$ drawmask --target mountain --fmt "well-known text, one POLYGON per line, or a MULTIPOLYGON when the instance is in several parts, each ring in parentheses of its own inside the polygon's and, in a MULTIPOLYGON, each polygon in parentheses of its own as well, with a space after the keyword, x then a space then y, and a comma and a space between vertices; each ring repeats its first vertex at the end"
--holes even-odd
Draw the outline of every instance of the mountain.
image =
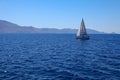
POLYGON ((0 20, 0 33, 31 33, 35 32, 36 29, 35 28, 30 26, 31 27, 21 26, 20 26, 16 24, 6 21, 2 20, 0 20))
MULTIPOLYGON (((30 26, 22 26, 9 22, 4 20, 0 20, 0 33, 76 33, 77 29, 68 29, 70 28, 66 29, 68 28, 63 29, 49 28, 37 28, 30 26)), ((97 30, 87 29, 87 32, 90 34, 105 34, 103 32, 95 31, 97 30)))

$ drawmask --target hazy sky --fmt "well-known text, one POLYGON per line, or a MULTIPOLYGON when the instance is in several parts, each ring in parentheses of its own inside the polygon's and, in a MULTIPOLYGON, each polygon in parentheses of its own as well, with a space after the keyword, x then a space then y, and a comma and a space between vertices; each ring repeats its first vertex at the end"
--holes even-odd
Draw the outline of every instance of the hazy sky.
POLYGON ((99 31, 110 32, 116 32, 120 33, 120 0, 0 0, 0 18, 1 20, 5 20, 21 25, 32 26, 42 28, 78 28, 80 24, 81 20, 82 16, 83 17, 87 28, 94 29, 99 31))

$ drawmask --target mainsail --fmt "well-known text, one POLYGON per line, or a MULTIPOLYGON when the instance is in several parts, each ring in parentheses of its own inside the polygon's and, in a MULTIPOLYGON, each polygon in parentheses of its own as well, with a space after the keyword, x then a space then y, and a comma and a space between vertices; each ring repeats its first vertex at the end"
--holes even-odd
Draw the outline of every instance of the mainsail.
POLYGON ((76 38, 78 39, 87 40, 89 39, 89 36, 87 34, 84 22, 83 18, 81 24, 81 25, 77 32, 76 38))

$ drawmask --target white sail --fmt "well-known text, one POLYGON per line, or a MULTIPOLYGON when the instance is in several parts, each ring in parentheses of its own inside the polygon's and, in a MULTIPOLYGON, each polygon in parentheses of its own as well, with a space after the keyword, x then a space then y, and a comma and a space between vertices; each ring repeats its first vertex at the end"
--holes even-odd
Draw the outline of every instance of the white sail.
POLYGON ((80 28, 79 28, 76 35, 78 38, 80 35, 80 28))
POLYGON ((84 22, 83 18, 82 20, 81 25, 81 34, 87 34, 84 22))

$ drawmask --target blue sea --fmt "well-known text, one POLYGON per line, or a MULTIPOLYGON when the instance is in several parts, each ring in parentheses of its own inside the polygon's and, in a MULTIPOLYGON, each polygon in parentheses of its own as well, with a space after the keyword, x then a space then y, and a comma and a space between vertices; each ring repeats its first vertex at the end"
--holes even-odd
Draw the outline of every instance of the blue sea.
POLYGON ((92 34, 94 35, 88 35, 90 36, 90 40, 83 41, 75 39, 75 34, 0 34, 0 80, 120 80, 120 35, 118 34, 104 34, 98 35, 92 34))

